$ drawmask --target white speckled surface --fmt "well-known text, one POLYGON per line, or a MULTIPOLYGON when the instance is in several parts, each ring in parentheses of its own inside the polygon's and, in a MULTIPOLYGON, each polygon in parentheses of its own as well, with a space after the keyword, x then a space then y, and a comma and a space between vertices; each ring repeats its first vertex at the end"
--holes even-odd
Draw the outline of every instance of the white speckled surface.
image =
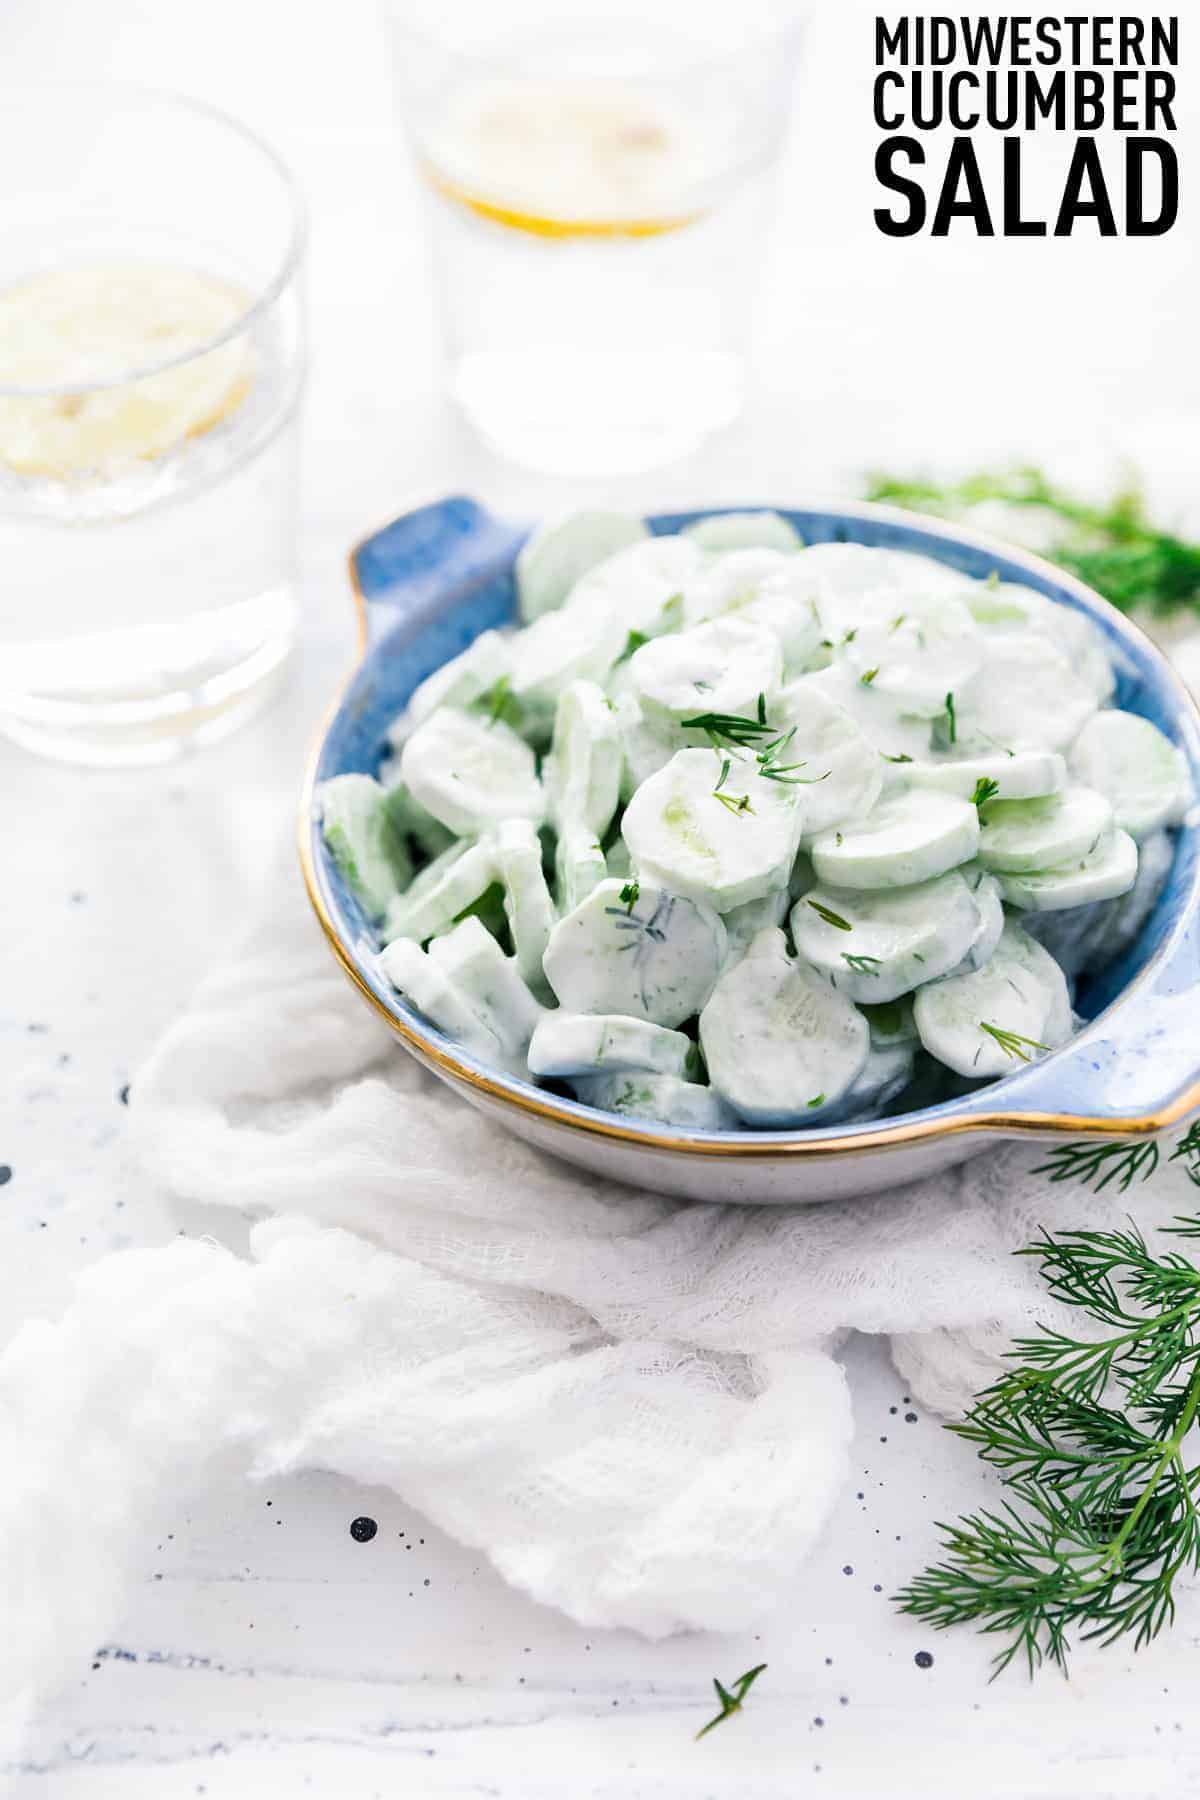
MULTIPOLYGON (((1080 1656, 1072 1682, 986 1684, 986 1655, 970 1637, 935 1639, 891 1614, 886 1595, 933 1546, 931 1522, 983 1494, 971 1455, 911 1409, 876 1347, 849 1347, 861 1422, 852 1489, 803 1581, 759 1638, 643 1644, 626 1636, 594 1638, 522 1599, 390 1495, 315 1476, 251 1491, 233 1482, 178 1496, 168 1536, 151 1544, 114 1636, 4 1737, 0 1790, 25 1800, 257 1795, 583 1797, 794 1800, 795 1795, 1175 1796, 1200 1788, 1193 1696, 1200 1667, 1200 1600, 1187 1599, 1176 1632, 1145 1655, 1080 1656), (710 1682, 768 1661, 745 1715, 695 1747, 690 1735, 709 1712, 710 1682), (371 1543, 354 1543, 347 1527, 361 1513, 379 1521, 371 1543)), ((297 165, 314 201, 312 294, 316 356, 310 397, 303 557, 308 618, 304 656, 287 699, 232 744, 168 771, 122 777, 48 768, 0 747, 7 849, 0 1013, 0 1226, 0 1330, 58 1308, 73 1270, 116 1245, 161 1241, 182 1224, 136 1200, 123 1178, 120 1088, 254 900, 290 806, 300 755, 332 671, 351 649, 342 560, 347 544, 417 490, 462 486, 521 511, 560 503, 572 492, 500 469, 469 443, 440 403, 415 198, 394 148, 378 21, 369 0, 286 10, 278 1, 10 0, 0 15, 0 64, 8 75, 87 69, 179 86, 233 108, 274 138, 297 165)), ((790 200, 763 315, 764 380, 750 417, 721 443, 640 491, 651 501, 792 497, 846 490, 861 463, 1037 453, 1084 473, 1139 455, 1168 508, 1192 500, 1200 373, 1193 351, 1196 202, 1168 239, 1145 245, 884 244, 869 224, 869 10, 850 0, 818 9, 790 200)))

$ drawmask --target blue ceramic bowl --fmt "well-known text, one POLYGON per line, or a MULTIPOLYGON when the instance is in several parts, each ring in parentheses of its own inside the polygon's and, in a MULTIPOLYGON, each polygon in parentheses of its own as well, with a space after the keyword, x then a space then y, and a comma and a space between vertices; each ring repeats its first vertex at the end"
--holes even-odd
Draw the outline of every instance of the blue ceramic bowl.
MULTIPOLYGON (((325 849, 312 800, 317 783, 346 772, 377 773, 385 748, 385 730, 418 683, 484 631, 514 618, 513 560, 527 528, 493 517, 471 499, 457 497, 413 510, 364 541, 351 556, 351 575, 360 610, 362 657, 338 699, 310 762, 301 811, 301 857, 309 895, 332 948, 351 980, 414 1055, 471 1102, 520 1135, 595 1172, 642 1186, 697 1199, 799 1202, 879 1189, 960 1160, 1006 1136, 1123 1138, 1161 1129, 1200 1105, 1199 824, 1194 816, 1179 832, 1172 877, 1134 947, 1081 991, 1079 1003, 1090 1023, 1070 1044, 1006 1078, 951 1101, 876 1122, 805 1130, 709 1133, 656 1126, 588 1108, 485 1065, 438 1032, 395 992, 377 968, 378 936, 325 849)), ((1120 674, 1117 703, 1150 719, 1181 747, 1200 791, 1200 719, 1186 690, 1155 647, 1128 620, 1078 581, 1031 555, 926 518, 875 505, 782 509, 808 544, 840 540, 920 552, 978 579, 995 572, 1087 613, 1109 638, 1120 674)), ((652 518, 655 532, 673 533, 700 513, 652 518)))

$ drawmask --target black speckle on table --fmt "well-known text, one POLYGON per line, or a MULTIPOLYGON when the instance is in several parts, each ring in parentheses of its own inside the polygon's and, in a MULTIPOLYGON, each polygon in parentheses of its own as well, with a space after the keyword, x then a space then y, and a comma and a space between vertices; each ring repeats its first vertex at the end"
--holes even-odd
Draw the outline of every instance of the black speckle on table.
POLYGON ((915 1412, 906 1412, 904 1416, 905 1422, 912 1423, 918 1422, 918 1416, 915 1412))
POLYGON ((365 1543, 371 1541, 376 1535, 378 1528, 377 1521, 367 1516, 360 1516, 352 1520, 349 1528, 350 1534, 357 1543, 365 1543))
POLYGON ((129 1105, 130 1087, 127 1082, 119 1088, 117 1095, 118 1102, 125 1107, 129 1105))
POLYGON ((932 1654, 927 1651, 918 1651, 914 1657, 914 1662, 917 1667, 923 1670, 927 1670, 933 1666, 934 1660, 932 1654))
POLYGON ((852 1565, 847 1564, 843 1566, 843 1570, 842 1571, 845 1576, 851 1576, 854 1572, 852 1565))
POLYGON ((0 1187, 7 1184, 13 1179, 13 1171, 10 1165, 6 1164, 0 1164, 0 1187))

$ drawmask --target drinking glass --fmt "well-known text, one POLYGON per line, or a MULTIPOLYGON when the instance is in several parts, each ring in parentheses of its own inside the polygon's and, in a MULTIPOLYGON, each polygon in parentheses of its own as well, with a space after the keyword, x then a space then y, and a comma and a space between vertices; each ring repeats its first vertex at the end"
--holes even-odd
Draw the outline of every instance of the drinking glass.
POLYGON ((755 0, 735 8, 674 0, 583 10, 545 0, 392 0, 390 12, 399 105, 427 200, 452 391, 462 410, 491 445, 526 466, 571 476, 632 473, 682 456, 739 412, 756 270, 761 266, 772 174, 788 119, 797 45, 797 19, 791 6, 755 0))
POLYGON ((9 92, 0 106, 0 164, 18 173, 0 195, 0 732, 39 752, 96 765, 160 761, 226 732, 257 707, 277 684, 292 644, 297 415, 304 365, 301 269, 305 224, 290 175, 271 150, 226 116, 171 95, 117 87, 66 85, 9 92))

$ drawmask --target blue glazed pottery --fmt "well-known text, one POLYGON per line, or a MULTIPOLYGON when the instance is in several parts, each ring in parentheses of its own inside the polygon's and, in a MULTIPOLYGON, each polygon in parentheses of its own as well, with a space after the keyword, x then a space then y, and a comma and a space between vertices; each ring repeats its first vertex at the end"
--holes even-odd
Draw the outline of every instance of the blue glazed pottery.
MULTIPOLYGON (((704 1133, 601 1113, 484 1065, 431 1027, 390 985, 377 969, 378 935, 338 873, 321 837, 312 800, 318 783, 341 773, 378 773, 388 724, 419 682, 488 628, 509 622, 516 612, 512 565, 527 528, 494 517, 470 498, 454 497, 410 511, 362 543, 351 556, 351 577, 360 608, 361 654, 311 758, 301 809, 301 859, 310 897, 331 946, 351 980, 422 1063, 497 1121, 549 1151, 614 1180, 694 1199, 797 1203, 878 1190, 950 1165, 1003 1138, 1127 1137, 1162 1129, 1200 1105, 1200 819, 1194 813, 1178 832, 1174 864, 1166 889, 1132 949, 1081 992, 1078 1003, 1090 1023, 1070 1044, 1001 1080, 923 1110, 862 1124, 789 1131, 704 1133)), ((1037 557, 938 522, 877 505, 843 505, 832 509, 780 508, 808 544, 843 541, 924 553, 976 579, 996 573, 1087 613, 1109 638, 1119 675, 1118 705, 1148 717, 1181 748, 1200 790, 1200 718, 1180 680, 1142 632, 1085 586, 1037 557)), ((682 513, 652 518, 654 531, 669 534, 702 514, 682 513)))

